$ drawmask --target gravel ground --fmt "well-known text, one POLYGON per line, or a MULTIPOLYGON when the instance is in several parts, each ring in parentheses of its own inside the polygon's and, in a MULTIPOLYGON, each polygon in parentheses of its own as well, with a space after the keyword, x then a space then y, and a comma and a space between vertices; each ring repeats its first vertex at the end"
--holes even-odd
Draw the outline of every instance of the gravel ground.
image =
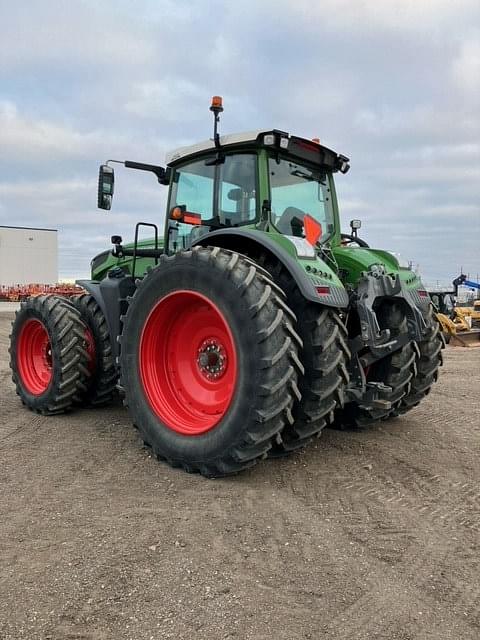
POLYGON ((291 458, 263 462, 253 470, 235 478, 211 481, 158 464, 140 444, 126 412, 119 406, 97 410, 80 410, 70 415, 45 418, 30 413, 21 406, 9 378, 7 348, 11 313, 0 315, 0 628, 0 639, 104 640, 186 638, 278 640, 315 639, 356 640, 478 639, 480 635, 479 466, 480 419, 479 415, 480 349, 448 348, 440 381, 431 395, 410 414, 362 432, 326 431, 314 445, 291 458))

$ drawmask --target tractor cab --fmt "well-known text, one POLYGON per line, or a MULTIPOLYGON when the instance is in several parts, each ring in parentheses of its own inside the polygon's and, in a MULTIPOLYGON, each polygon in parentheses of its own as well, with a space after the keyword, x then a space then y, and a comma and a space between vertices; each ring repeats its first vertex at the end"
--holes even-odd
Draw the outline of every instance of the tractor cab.
MULTIPOLYGON (((178 149, 166 155, 166 168, 127 161, 122 163, 126 167, 154 172, 161 184, 170 186, 165 223, 164 250, 169 255, 189 248, 210 232, 222 229, 250 228, 288 237, 295 247, 301 247, 306 254, 315 255, 313 248, 340 236, 338 213, 333 177, 334 171, 345 173, 349 170, 348 158, 320 145, 319 139, 307 140, 278 130, 258 131, 222 136, 218 134, 219 113, 223 110, 220 97, 213 97, 211 108, 214 114, 214 136, 207 141, 178 149)), ((112 163, 120 161, 111 160, 100 167, 98 199, 98 207, 109 210, 112 203, 114 179, 112 163)))

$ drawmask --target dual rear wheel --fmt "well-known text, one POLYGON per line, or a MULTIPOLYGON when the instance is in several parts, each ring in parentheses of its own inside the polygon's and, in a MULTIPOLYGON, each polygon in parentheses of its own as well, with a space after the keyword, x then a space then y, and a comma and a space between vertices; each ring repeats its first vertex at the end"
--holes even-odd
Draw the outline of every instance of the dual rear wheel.
POLYGON ((64 412, 71 407, 79 396, 85 392, 91 375, 89 366, 90 358, 87 348, 86 328, 79 312, 64 299, 54 296, 38 296, 23 301, 12 325, 10 352, 10 364, 12 371, 12 378, 22 402, 36 412, 48 415, 64 412))
POLYGON ((52 295, 33 297, 23 301, 12 325, 10 352, 10 366, 17 393, 25 404, 33 410, 46 415, 64 412, 79 404, 101 405, 109 402, 114 395, 117 379, 108 332, 104 316, 91 295, 84 294, 68 298, 52 295))

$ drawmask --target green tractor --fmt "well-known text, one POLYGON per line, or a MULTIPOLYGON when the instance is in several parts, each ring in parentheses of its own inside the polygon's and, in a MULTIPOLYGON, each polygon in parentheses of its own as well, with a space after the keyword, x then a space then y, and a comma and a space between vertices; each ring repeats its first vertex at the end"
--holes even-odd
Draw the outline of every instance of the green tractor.
MULTIPOLYGON (((91 280, 77 282, 87 292, 70 300, 50 295, 24 301, 14 321, 11 342, 11 367, 18 394, 28 408, 46 414, 66 411, 78 403, 105 404, 119 388, 136 427, 155 455, 172 465, 210 477, 234 474, 269 456, 282 456, 305 446, 328 425, 357 428, 407 412, 428 394, 442 363, 443 340, 422 280, 387 251, 372 249, 358 235, 360 221, 352 221, 350 234, 341 233, 333 174, 348 172, 350 160, 318 143, 275 130, 220 136, 217 130, 222 104, 217 96, 212 101, 215 135, 204 143, 178 149, 167 157, 166 167, 126 161, 124 167, 152 172, 169 191, 163 238, 154 223, 137 223, 134 243, 123 245, 121 236, 112 236, 113 249, 96 256, 91 263, 91 280), (141 228, 151 228, 149 241, 139 239, 141 228)), ((111 208, 114 186, 113 160, 100 167, 98 203, 103 210, 111 208)))

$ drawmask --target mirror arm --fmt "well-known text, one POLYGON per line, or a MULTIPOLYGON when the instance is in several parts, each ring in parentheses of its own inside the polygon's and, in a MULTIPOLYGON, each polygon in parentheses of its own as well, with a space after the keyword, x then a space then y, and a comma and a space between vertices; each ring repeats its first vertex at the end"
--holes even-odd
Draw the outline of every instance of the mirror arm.
POLYGON ((160 166, 142 163, 131 161, 125 161, 124 164, 125 167, 144 171, 148 171, 154 173, 157 177, 159 183, 164 185, 168 185, 169 181, 169 170, 164 168, 160 166))
POLYGON ((106 161, 105 165, 109 165, 109 163, 116 163, 121 164, 128 168, 152 172, 156 175, 159 183, 165 185, 169 185, 170 172, 169 168, 165 169, 166 168, 156 165, 154 165, 132 161, 122 161, 111 159, 106 161))

